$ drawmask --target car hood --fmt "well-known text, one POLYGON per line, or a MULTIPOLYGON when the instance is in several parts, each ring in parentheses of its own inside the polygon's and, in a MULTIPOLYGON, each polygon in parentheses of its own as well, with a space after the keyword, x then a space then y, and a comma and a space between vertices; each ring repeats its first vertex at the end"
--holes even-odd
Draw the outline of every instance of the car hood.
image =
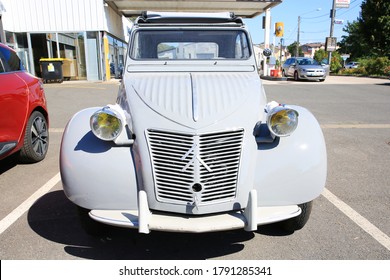
POLYGON ((191 128, 200 128, 214 123, 233 114, 240 108, 247 110, 260 111, 261 109, 259 102, 249 102, 250 100, 262 102, 265 106, 265 97, 261 96, 261 84, 256 73, 189 73, 133 73, 127 76, 124 82, 126 88, 128 99, 133 105, 129 108, 132 114, 143 114, 142 109, 137 105, 133 98, 137 97, 150 109, 162 117, 169 120, 191 128))

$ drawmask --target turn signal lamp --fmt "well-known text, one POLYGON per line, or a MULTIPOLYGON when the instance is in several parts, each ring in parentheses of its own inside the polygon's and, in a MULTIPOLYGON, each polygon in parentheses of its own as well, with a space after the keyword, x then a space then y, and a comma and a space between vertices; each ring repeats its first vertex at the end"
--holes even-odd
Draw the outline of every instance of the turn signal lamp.
POLYGON ((111 141, 116 139, 120 134, 122 130, 122 122, 119 116, 115 111, 108 107, 104 107, 93 114, 90 119, 90 126, 92 131, 96 137, 102 140, 107 141, 111 141))

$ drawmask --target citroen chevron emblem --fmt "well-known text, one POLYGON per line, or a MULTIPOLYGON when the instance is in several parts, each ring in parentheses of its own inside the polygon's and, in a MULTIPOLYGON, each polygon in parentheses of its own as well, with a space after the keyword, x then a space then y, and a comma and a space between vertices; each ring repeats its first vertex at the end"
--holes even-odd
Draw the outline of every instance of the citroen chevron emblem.
POLYGON ((212 172, 211 168, 201 159, 197 146, 199 144, 194 143, 192 146, 181 158, 182 161, 189 157, 192 153, 193 154, 192 158, 189 160, 187 164, 183 167, 182 172, 187 170, 190 166, 194 165, 196 160, 202 165, 210 172, 212 172))

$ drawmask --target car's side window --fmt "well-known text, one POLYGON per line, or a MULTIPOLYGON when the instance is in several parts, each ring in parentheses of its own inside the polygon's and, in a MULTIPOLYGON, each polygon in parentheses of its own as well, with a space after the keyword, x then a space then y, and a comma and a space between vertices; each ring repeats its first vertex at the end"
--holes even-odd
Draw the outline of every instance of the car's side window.
POLYGON ((8 71, 12 72, 14 71, 18 71, 22 70, 21 63, 21 62, 18 56, 13 52, 8 49, 4 48, 0 48, 0 49, 2 64, 4 71, 8 71))
POLYGON ((4 57, 2 53, 2 49, 0 46, 0 73, 2 73, 6 72, 6 62, 4 57))
POLYGON ((5 71, 2 59, 0 57, 0 73, 4 73, 5 71))

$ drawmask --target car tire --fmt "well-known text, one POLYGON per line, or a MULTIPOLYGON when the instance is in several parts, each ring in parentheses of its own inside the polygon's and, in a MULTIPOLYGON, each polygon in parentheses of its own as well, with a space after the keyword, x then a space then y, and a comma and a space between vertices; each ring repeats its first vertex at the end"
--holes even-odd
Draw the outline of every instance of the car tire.
POLYGON ((325 79, 321 79, 318 81, 323 82, 325 81, 325 79))
POLYGON ((31 115, 28 121, 26 126, 23 146, 19 153, 19 160, 24 163, 33 163, 38 162, 44 159, 47 153, 49 144, 49 134, 47 120, 45 116, 39 111, 34 111, 31 115))
POLYGON ((279 223, 280 228, 285 231, 291 233, 297 230, 299 230, 303 228, 309 219, 311 213, 313 202, 314 201, 311 201, 306 203, 298 205, 301 209, 302 210, 301 214, 297 216, 284 221, 280 222, 279 223))
POLYGON ((296 70, 294 73, 294 79, 295 81, 299 81, 299 78, 298 73, 296 70))
POLYGON ((78 217, 82 227, 84 230, 88 235, 100 237, 104 235, 108 232, 108 226, 104 224, 98 222, 90 218, 89 214, 90 210, 79 206, 77 206, 78 217))

